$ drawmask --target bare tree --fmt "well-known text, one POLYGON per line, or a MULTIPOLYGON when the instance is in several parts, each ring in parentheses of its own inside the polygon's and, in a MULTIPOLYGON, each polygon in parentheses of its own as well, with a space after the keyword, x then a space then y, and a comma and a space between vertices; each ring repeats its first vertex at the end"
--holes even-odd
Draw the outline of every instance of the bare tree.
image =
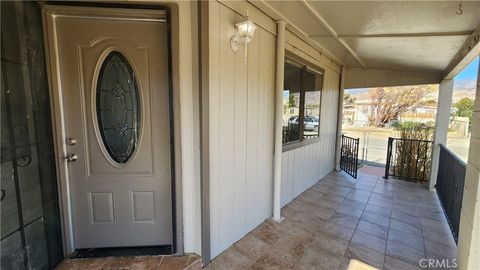
POLYGON ((356 97, 351 95, 352 94, 346 93, 344 95, 344 100, 345 104, 350 105, 351 105, 355 104, 356 100, 356 97))
POLYGON ((383 127, 392 120, 397 119, 401 114, 409 111, 420 105, 425 97, 437 89, 436 85, 418 85, 416 86, 389 87, 371 88, 368 90, 369 106, 368 120, 370 126, 383 127))

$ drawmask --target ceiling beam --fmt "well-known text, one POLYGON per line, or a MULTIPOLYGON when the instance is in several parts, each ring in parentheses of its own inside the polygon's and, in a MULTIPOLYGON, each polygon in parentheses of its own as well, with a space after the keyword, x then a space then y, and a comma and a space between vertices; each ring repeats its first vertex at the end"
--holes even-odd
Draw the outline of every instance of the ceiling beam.
POLYGON ((326 29, 329 34, 347 50, 357 61, 363 68, 368 68, 362 60, 352 48, 342 39, 339 36, 336 32, 328 23, 318 11, 314 8, 305 0, 300 0, 300 2, 315 18, 322 26, 322 27, 326 29))
MULTIPOLYGON (((438 37, 461 36, 469 36, 475 31, 468 31, 446 32, 417 33, 397 33, 375 34, 339 34, 337 38, 398 38, 421 37, 438 37)), ((325 37, 329 37, 332 35, 313 35, 310 37, 317 38, 325 37)))
POLYGON ((348 67, 347 66, 345 78, 345 88, 364 88, 379 87, 400 86, 426 84, 437 84, 441 82, 442 78, 441 72, 433 73, 429 73, 409 71, 397 71, 385 69, 368 69, 348 67))
POLYGON ((299 27, 286 18, 286 17, 264 0, 255 0, 257 1, 247 0, 252 4, 264 12, 275 20, 281 20, 285 21, 289 30, 290 30, 301 39, 312 46, 318 50, 323 54, 341 66, 346 66, 346 64, 331 52, 318 42, 314 40, 306 33, 299 27))
POLYGON ((443 75, 444 79, 452 79, 467 65, 476 57, 480 55, 480 23, 473 33, 469 36, 465 42, 452 59, 445 69, 444 68, 443 75))

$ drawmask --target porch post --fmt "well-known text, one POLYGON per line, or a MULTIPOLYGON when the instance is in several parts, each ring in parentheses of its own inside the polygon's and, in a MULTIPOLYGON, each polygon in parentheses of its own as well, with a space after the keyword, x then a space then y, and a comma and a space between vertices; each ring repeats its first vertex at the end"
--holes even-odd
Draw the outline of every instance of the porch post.
POLYGON ((465 179, 460 220, 460 224, 458 246, 458 269, 480 269, 480 183, 480 155, 479 151, 480 147, 480 66, 479 66, 476 89, 475 107, 472 125, 472 129, 469 150, 468 160, 465 179))
POLYGON ((336 141, 335 158, 335 169, 336 171, 340 171, 341 148, 342 123, 343 119, 343 110, 344 92, 344 88, 345 74, 346 70, 344 66, 341 69, 340 79, 339 94, 338 101, 337 122, 337 137, 336 141))
POLYGON ((440 148, 440 144, 446 145, 448 128, 449 123, 452 100, 453 84, 453 80, 443 80, 440 84, 438 98, 438 105, 435 124, 434 137, 433 151, 432 155, 431 172, 429 185, 429 189, 432 190, 434 189, 437 179, 439 158, 440 148))
POLYGON ((275 96, 275 121, 274 156, 274 183, 273 206, 273 220, 280 223, 283 219, 281 216, 281 183, 282 173, 281 175, 282 167, 282 147, 283 113, 283 94, 284 78, 285 44, 285 21, 277 21, 277 30, 276 53, 276 73, 275 96))

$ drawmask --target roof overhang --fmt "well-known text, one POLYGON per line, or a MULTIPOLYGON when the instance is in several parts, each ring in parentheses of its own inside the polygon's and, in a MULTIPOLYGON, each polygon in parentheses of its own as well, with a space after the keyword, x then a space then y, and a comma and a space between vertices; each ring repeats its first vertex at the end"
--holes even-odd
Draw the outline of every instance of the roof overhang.
MULTIPOLYGON (((375 73, 388 74, 396 79, 391 81, 421 81, 437 83, 444 78, 451 78, 479 53, 478 42, 478 31, 480 23, 480 1, 403 1, 310 1, 304 0, 286 1, 264 0, 248 0, 253 4, 275 20, 284 20, 287 24, 287 29, 317 49, 341 66, 347 67, 352 77, 362 73, 368 77, 375 73), (411 75, 414 76, 408 80, 403 79, 411 75), (472 47, 472 43, 478 44, 472 47)), ((363 85, 375 85, 374 79, 364 79, 363 85)))

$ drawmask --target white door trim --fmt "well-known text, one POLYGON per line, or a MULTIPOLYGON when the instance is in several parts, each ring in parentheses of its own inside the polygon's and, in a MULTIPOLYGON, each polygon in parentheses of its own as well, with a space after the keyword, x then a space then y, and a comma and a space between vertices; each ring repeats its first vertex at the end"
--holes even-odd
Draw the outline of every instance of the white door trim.
MULTIPOLYGON (((56 18, 63 17, 79 17, 86 16, 91 17, 98 14, 98 7, 59 6, 55 5, 42 5, 42 15, 44 34, 45 51, 49 86, 51 109, 52 113, 53 135, 59 199, 60 214, 62 231, 63 248, 65 256, 75 251, 75 244, 70 193, 70 188, 67 163, 65 159, 66 153, 66 139, 62 98, 62 87, 59 66, 58 51, 56 31, 56 18)), ((158 9, 102 8, 102 13, 109 15, 101 17, 110 19, 117 18, 146 21, 167 21, 167 11, 158 9)), ((173 239, 175 245, 181 247, 181 242, 182 237, 177 234, 183 233, 177 229, 181 226, 182 220, 174 216, 173 219, 176 226, 176 239, 173 239)), ((175 179, 175 183, 181 182, 180 175, 176 168, 181 168, 178 163, 177 160, 172 160, 175 179)), ((175 190, 173 206, 173 210, 178 208, 178 204, 182 199, 178 197, 180 185, 176 185, 175 190)), ((171 145, 173 153, 181 153, 177 147, 179 137, 175 131, 175 146, 171 145)), ((174 116, 178 110, 173 110, 174 116)), ((171 128, 173 128, 178 125, 172 125, 171 128)), ((173 102, 170 106, 174 106, 173 102)))

